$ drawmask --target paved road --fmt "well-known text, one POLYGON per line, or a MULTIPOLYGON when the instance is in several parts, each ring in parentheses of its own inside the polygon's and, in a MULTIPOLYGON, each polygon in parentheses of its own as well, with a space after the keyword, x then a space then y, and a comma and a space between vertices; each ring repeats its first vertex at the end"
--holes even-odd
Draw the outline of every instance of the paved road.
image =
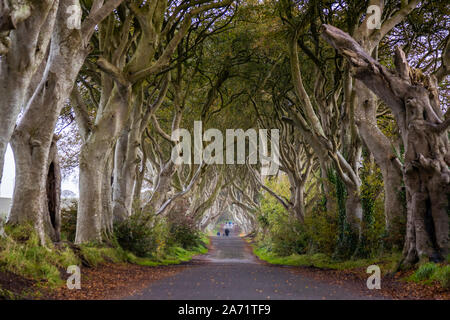
POLYGON ((288 299, 369 299, 356 290, 351 288, 334 285, 308 278, 299 274, 292 269, 280 266, 273 266, 260 262, 252 253, 250 248, 241 237, 212 237, 211 248, 207 255, 200 256, 188 264, 180 266, 182 270, 174 276, 156 281, 141 292, 126 299, 176 299, 185 300, 208 299, 228 300, 275 299, 281 300, 288 299))

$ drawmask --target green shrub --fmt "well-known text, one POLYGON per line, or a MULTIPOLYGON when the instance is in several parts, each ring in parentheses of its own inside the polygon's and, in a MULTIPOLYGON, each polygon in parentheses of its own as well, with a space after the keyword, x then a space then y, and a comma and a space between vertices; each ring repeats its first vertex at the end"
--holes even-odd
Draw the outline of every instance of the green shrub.
POLYGON ((140 213, 136 213, 121 223, 116 225, 114 229, 114 234, 118 244, 123 249, 132 253, 138 257, 151 257, 157 259, 163 259, 170 251, 174 247, 180 247, 187 250, 194 249, 203 246, 202 235, 191 218, 187 217, 183 214, 171 214, 166 218, 155 218, 150 214, 140 213))
POLYGON ((152 230, 156 247, 155 256, 157 257, 161 257, 165 255, 168 247, 169 247, 170 243, 169 236, 170 238, 170 227, 165 217, 160 219, 157 219, 154 223, 152 230))
POLYGON ((173 245, 178 245, 184 249, 188 249, 197 247, 202 244, 200 231, 198 229, 191 218, 184 215, 178 215, 178 219, 170 221, 170 240, 173 245))
MULTIPOLYGON (((383 185, 382 177, 379 168, 366 161, 362 170, 363 184, 361 188, 361 193, 364 209, 363 236, 358 244, 358 236, 351 232, 346 221, 345 205, 346 191, 345 186, 333 170, 329 174, 329 179, 323 179, 315 177, 305 186, 308 191, 305 195, 307 206, 303 223, 299 222, 293 214, 288 212, 276 199, 267 192, 263 192, 257 220, 260 232, 255 239, 258 245, 279 256, 289 256, 293 254, 307 254, 322 253, 340 259, 349 259, 356 251, 355 258, 369 258, 385 256, 384 248, 385 228, 383 185), (326 197, 324 194, 324 185, 329 193, 326 197)), ((290 184, 286 175, 282 175, 276 178, 268 179, 264 183, 282 197, 289 199, 290 195, 290 184)))
POLYGON ((306 252, 308 243, 307 236, 303 225, 294 218, 288 217, 280 217, 280 219, 276 222, 280 224, 277 228, 276 232, 272 232, 272 241, 273 243, 272 248, 275 253, 282 256, 288 256, 295 253, 300 254, 306 252), (285 220, 285 223, 284 223, 280 220, 285 220))
POLYGON ((114 230, 114 234, 118 243, 123 249, 131 252, 139 257, 145 257, 150 255, 156 251, 157 247, 157 241, 152 229, 150 227, 150 222, 151 218, 149 213, 135 213, 127 219, 122 222, 115 225, 114 230))
POLYGON ((330 255, 334 252, 337 241, 338 227, 338 218, 336 213, 328 212, 325 210, 318 210, 306 214, 305 221, 305 227, 304 227, 309 243, 309 250, 311 253, 318 252, 324 253, 330 255))

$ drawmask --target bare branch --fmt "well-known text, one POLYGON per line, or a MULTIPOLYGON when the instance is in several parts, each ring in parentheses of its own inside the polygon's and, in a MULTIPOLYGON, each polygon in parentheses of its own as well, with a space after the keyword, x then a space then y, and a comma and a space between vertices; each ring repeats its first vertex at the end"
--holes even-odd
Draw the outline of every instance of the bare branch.
POLYGON ((151 118, 155 129, 160 136, 167 141, 172 144, 175 144, 175 140, 174 142, 169 135, 161 128, 157 119, 155 115, 152 115, 151 118))
POLYGON ((411 0, 408 4, 394 14, 391 18, 387 20, 382 24, 381 28, 375 31, 371 36, 371 40, 377 43, 398 24, 403 21, 405 17, 415 9, 420 2, 420 0, 411 0))
POLYGON ((182 196, 183 196, 189 192, 192 188, 199 177, 204 165, 204 163, 200 164, 198 168, 189 185, 182 191, 176 194, 166 201, 157 211, 155 215, 160 215, 164 213, 168 208, 171 203, 182 196))
POLYGON ((292 205, 287 199, 285 199, 270 188, 265 185, 257 176, 257 174, 254 170, 250 165, 247 165, 249 169, 249 170, 252 174, 253 177, 258 184, 266 191, 272 196, 281 204, 282 204, 285 209, 288 210, 289 210, 292 205))

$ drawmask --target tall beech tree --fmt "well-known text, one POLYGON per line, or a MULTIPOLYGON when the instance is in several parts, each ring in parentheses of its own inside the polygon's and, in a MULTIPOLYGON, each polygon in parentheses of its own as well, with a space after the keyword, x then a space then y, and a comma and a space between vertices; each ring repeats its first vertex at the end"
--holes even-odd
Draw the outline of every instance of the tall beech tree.
POLYGON ((303 222, 306 214, 305 209, 306 202, 305 199, 305 190, 306 184, 314 167, 314 156, 311 151, 309 145, 304 142, 302 137, 294 126, 282 120, 280 115, 276 113, 268 117, 263 117, 258 114, 258 118, 260 125, 264 128, 279 128, 280 132, 280 145, 279 149, 280 159, 280 170, 287 174, 290 184, 290 198, 287 199, 277 193, 266 185, 263 180, 266 177, 261 177, 259 173, 249 165, 249 169, 253 177, 260 187, 276 199, 291 215, 295 217, 301 222, 303 222))
POLYGON ((102 70, 101 89, 101 96, 95 121, 83 143, 80 156, 80 199, 78 209, 76 243, 84 242, 101 239, 102 227, 101 222, 102 210, 101 206, 102 192, 101 188, 102 182, 100 174, 105 165, 105 155, 111 154, 114 146, 128 120, 130 113, 142 103, 143 88, 147 79, 155 76, 169 67, 176 48, 187 34, 194 20, 206 12, 216 13, 217 9, 229 6, 233 2, 229 0, 214 2, 210 1, 193 2, 169 3, 165 0, 151 2, 145 1, 138 3, 132 2, 117 16, 110 16, 108 20, 101 24, 99 34, 99 48, 103 55, 97 61, 97 65, 102 70), (136 23, 135 28, 131 28, 134 19, 136 23))
POLYGON ((294 18, 293 5, 290 1, 282 1, 281 9, 289 30, 288 49, 290 64, 290 70, 295 97, 293 101, 285 108, 289 115, 290 121, 308 141, 321 162, 322 175, 329 180, 329 173, 334 169, 346 187, 345 210, 348 229, 346 242, 342 242, 339 254, 352 254, 348 251, 355 250, 357 242, 361 237, 361 224, 363 217, 363 210, 360 195, 361 180, 359 176, 358 167, 361 155, 361 144, 351 114, 351 108, 348 104, 350 92, 345 87, 345 80, 339 74, 339 70, 335 70, 335 76, 329 72, 325 61, 326 57, 317 39, 318 35, 313 33, 316 27, 317 9, 315 0, 307 4, 301 9, 301 14, 294 18), (312 60, 313 64, 312 71, 317 75, 311 82, 311 93, 307 91, 304 78, 304 72, 301 67, 299 55, 299 41, 308 28, 312 30, 313 48, 308 50, 304 44, 301 48, 310 56, 314 51, 319 57, 312 60), (340 122, 337 126, 333 126, 338 117, 349 120, 340 122), (327 85, 329 81, 335 81, 332 86, 327 85))
MULTIPOLYGON (((47 209, 47 199, 53 199, 56 195, 47 195, 46 183, 48 175, 50 150, 53 139, 53 134, 57 120, 70 95, 78 73, 91 49, 89 43, 97 24, 112 12, 123 0, 99 1, 94 1, 86 18, 80 22, 82 9, 78 0, 61 0, 57 9, 57 13, 54 28, 48 31, 51 35, 51 42, 44 68, 39 82, 30 98, 19 122, 15 128, 11 141, 16 163, 16 177, 12 207, 7 221, 12 224, 33 222, 42 236, 43 235, 42 222, 48 218, 43 215, 47 209)), ((52 188, 47 191, 56 190, 56 188, 52 188)))
POLYGON ((115 221, 122 221, 131 215, 134 196, 134 192, 141 192, 140 189, 135 190, 136 171, 139 159, 138 152, 143 136, 151 118, 156 110, 160 107, 166 95, 169 86, 170 78, 170 73, 167 73, 161 83, 157 97, 153 97, 154 93, 147 98, 146 102, 142 101, 136 105, 121 133, 115 147, 113 181, 113 192, 112 196, 113 206, 113 215, 115 221))
MULTIPOLYGON (((359 135, 372 154, 383 175, 385 200, 384 205, 387 231, 391 240, 392 244, 402 245, 405 232, 406 209, 401 196, 403 186, 402 167, 390 140, 383 134, 377 124, 377 98, 357 79, 353 84, 349 83, 351 93, 355 123, 358 128, 359 135)), ((380 21, 381 25, 379 29, 375 28, 370 28, 369 24, 372 18, 368 13, 366 17, 360 25, 356 22, 349 28, 354 36, 367 52, 372 55, 377 48, 384 37, 398 24, 408 16, 418 5, 419 1, 412 1, 402 2, 398 9, 385 8, 385 1, 370 0, 368 5, 377 5, 384 13, 385 20, 380 21)))

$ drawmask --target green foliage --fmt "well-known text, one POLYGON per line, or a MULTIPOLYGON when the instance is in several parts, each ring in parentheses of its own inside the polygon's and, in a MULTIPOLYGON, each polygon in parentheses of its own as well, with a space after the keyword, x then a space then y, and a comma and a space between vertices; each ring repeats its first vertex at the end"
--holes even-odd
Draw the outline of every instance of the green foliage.
POLYGON ((88 245, 81 245, 80 248, 81 254, 86 264, 91 267, 94 267, 104 262, 104 258, 100 252, 97 247, 92 246, 88 245))
POLYGON ((209 240, 206 236, 202 236, 202 245, 188 250, 178 246, 172 247, 168 247, 165 253, 159 257, 147 258, 137 257, 133 254, 128 252, 127 255, 127 260, 132 263, 144 266, 153 266, 166 265, 177 264, 188 261, 194 256, 200 254, 205 254, 208 250, 205 246, 209 240))
POLYGON ((258 222, 261 226, 264 229, 268 227, 269 227, 270 224, 266 213, 260 213, 257 218, 258 222))
POLYGON ((304 229, 307 234, 309 245, 308 252, 319 252, 331 255, 335 251, 335 247, 337 242, 338 226, 338 218, 335 212, 329 212, 321 206, 317 206, 313 212, 307 213, 304 222, 304 229))
POLYGON ((280 216, 280 219, 276 219, 277 226, 276 231, 272 233, 273 248, 272 246, 273 251, 280 255, 286 256, 295 253, 304 253, 307 249, 308 242, 307 241, 307 235, 301 223, 293 218, 292 217, 280 216))
POLYGON ((337 244, 334 251, 333 256, 338 259, 344 259, 348 258, 352 255, 356 248, 358 238, 357 236, 348 223, 346 217, 346 207, 345 205, 347 197, 347 191, 344 183, 335 170, 330 169, 328 172, 329 183, 334 186, 334 188, 332 196, 336 198, 337 207, 338 213, 338 223, 337 244))
MULTIPOLYGON (((264 242, 268 249, 280 255, 289 255, 293 253, 302 253, 306 251, 308 244, 305 231, 302 224, 294 217, 290 216, 283 206, 272 196, 268 193, 264 193, 261 202, 261 210, 258 219, 261 226, 266 233, 264 236, 264 242)), ((273 190, 287 199, 290 195, 289 188, 289 183, 286 176, 277 177, 279 178, 267 180, 266 184, 273 190)))
POLYGON ((6 289, 4 289, 0 288, 0 300, 18 300, 22 299, 22 297, 6 289))
MULTIPOLYGON (((319 253, 331 256, 337 260, 344 260, 352 258, 353 253, 357 252, 353 258, 372 258, 384 255, 385 228, 383 182, 380 170, 377 166, 367 161, 361 170, 362 187, 360 195, 364 212, 361 241, 347 223, 345 205, 347 194, 346 187, 333 169, 328 174, 329 180, 316 183, 316 187, 310 188, 307 195, 309 203, 303 222, 299 221, 285 210, 283 206, 273 197, 267 193, 263 193, 259 212, 257 220, 264 234, 257 236, 256 240, 259 246, 280 257, 285 257, 295 254, 310 254, 319 253), (321 185, 326 183, 329 194, 324 198, 321 185), (323 199, 331 202, 327 206, 323 199), (327 208, 332 208, 328 212, 327 208)), ((287 198, 289 197, 289 181, 285 175, 278 178, 266 181, 267 185, 279 194, 287 198)))
POLYGON ((385 224, 383 202, 380 196, 383 190, 383 183, 381 171, 375 164, 369 161, 365 161, 360 173, 362 184, 360 188, 360 195, 363 213, 362 227, 361 225, 362 232, 356 255, 359 257, 366 257, 373 256, 382 246, 382 241, 385 234, 385 224))
POLYGON ((84 244, 80 246, 80 253, 83 259, 83 261, 86 265, 90 267, 94 267, 97 266, 105 261, 105 259, 102 253, 99 248, 95 245, 88 244, 84 244))
MULTIPOLYGON (((397 125, 396 125, 395 121, 393 121, 391 117, 387 116, 380 116, 382 117, 377 117, 377 124, 380 129, 386 137, 390 139, 392 142, 399 138, 398 129, 397 125)), ((396 152, 395 149, 394 152, 396 152)))
POLYGON ((74 243, 76 233, 77 213, 77 201, 71 201, 69 205, 61 209, 61 238, 74 243))
POLYGON ((205 247, 201 247, 204 249, 195 250, 195 249, 191 250, 187 250, 181 247, 172 247, 168 250, 168 254, 167 257, 162 261, 169 261, 167 262, 173 261, 174 263, 185 262, 191 260, 193 256, 199 253, 200 252, 204 252, 205 247))

